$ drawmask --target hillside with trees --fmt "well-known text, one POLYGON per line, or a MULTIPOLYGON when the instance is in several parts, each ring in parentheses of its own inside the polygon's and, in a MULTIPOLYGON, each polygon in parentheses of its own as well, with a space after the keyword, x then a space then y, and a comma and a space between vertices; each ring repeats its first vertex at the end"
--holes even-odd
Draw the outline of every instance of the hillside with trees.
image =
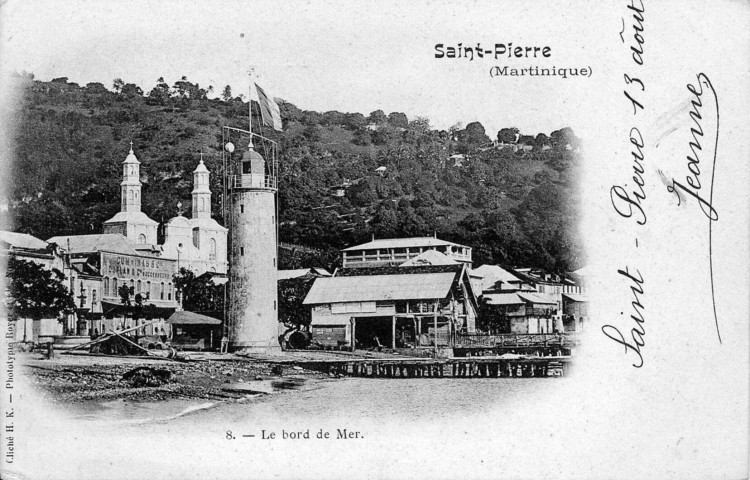
MULTIPOLYGON (((309 247, 313 250, 282 252, 280 267, 336 266, 338 249, 375 238, 432 235, 474 247, 475 264, 494 263, 509 266, 542 267, 556 272, 581 267, 582 249, 577 227, 580 213, 578 197, 579 141, 569 127, 549 133, 519 132, 514 126, 488 133, 478 121, 444 130, 432 129, 428 118, 409 118, 404 113, 376 110, 368 114, 331 111, 321 113, 305 110, 278 98, 285 131, 263 130, 263 134, 278 142, 280 241, 309 247)), ((109 87, 100 83, 76 84, 63 77, 47 82, 36 81, 27 73, 14 79, 23 84, 23 103, 15 128, 14 171, 4 221, 6 229, 12 217, 14 229, 45 239, 55 235, 98 233, 103 222, 120 210, 121 165, 131 142, 141 163, 142 211, 161 223, 176 215, 180 202, 183 211, 190 212, 192 174, 201 154, 211 173, 214 217, 221 223, 222 125, 247 128, 248 104, 244 96, 234 96, 232 87, 225 85, 214 99, 214 87, 195 84, 185 77, 170 83, 159 77, 152 88, 143 87, 117 79, 109 87)))

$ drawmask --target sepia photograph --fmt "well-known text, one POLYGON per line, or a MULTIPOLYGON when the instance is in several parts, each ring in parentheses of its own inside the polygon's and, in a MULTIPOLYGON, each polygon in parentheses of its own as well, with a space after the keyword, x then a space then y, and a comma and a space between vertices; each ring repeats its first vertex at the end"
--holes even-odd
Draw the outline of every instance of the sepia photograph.
POLYGON ((3 345, 3 479, 273 478, 748 478, 748 400, 750 369, 747 135, 750 131, 748 4, 728 1, 714 5, 640 2, 344 2, 160 2, 9 0, 0 4, 0 251, 3 345))

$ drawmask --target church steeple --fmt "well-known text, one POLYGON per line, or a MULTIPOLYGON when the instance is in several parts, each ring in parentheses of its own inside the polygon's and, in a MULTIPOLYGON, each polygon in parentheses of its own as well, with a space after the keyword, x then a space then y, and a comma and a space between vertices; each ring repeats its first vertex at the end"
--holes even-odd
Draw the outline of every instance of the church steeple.
POLYGON ((192 219, 205 218, 211 219, 211 192, 209 188, 209 172, 204 163, 201 152, 201 157, 200 162, 194 172, 194 187, 192 191, 192 219))
POLYGON ((129 153, 123 163, 123 180, 121 183, 121 212, 140 212, 141 208, 141 186, 139 170, 140 163, 133 152, 133 143, 131 140, 129 153))

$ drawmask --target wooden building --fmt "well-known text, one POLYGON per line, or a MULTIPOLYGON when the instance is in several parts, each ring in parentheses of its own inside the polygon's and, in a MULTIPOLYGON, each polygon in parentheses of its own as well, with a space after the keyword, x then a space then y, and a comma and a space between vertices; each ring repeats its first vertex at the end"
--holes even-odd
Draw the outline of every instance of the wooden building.
POLYGON ((428 347, 438 345, 451 345, 453 337, 457 332, 474 332, 477 307, 477 300, 468 278, 467 267, 462 263, 403 267, 357 268, 340 269, 333 277, 316 279, 303 303, 312 307, 311 333, 313 342, 325 347, 368 348, 428 347))
POLYGON ((500 333, 539 334, 562 332, 562 326, 557 307, 557 301, 554 295, 528 291, 517 291, 519 292, 487 293, 483 296, 488 305, 495 307, 495 313, 500 319, 500 333))

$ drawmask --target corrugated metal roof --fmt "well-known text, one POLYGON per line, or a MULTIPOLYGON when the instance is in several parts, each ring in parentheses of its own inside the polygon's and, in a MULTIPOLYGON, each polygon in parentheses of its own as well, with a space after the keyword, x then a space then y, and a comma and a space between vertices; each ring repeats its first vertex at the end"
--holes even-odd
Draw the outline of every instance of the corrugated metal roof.
POLYGON ((47 249, 47 242, 28 234, 8 231, 0 231, 0 240, 1 240, 16 248, 33 249, 47 249))
POLYGON ((432 237, 415 237, 411 238, 401 238, 379 239, 363 244, 343 249, 343 251, 347 251, 369 249, 401 248, 414 247, 427 247, 450 246, 464 246, 458 244, 442 240, 432 237))
POLYGON ((470 276, 474 285, 476 286, 480 293, 486 290, 493 288, 496 283, 500 281, 506 284, 514 282, 522 282, 519 278, 501 267, 496 265, 483 265, 470 271, 470 276))
POLYGON ((517 293, 500 293, 496 294, 486 294, 482 296, 488 300, 490 305, 521 305, 525 303, 524 300, 519 297, 517 293))
POLYGON ((95 234, 92 235, 57 236, 48 239, 48 243, 55 243, 63 249, 67 250, 69 248, 71 254, 82 253, 90 253, 102 251, 102 250, 117 253, 139 255, 128 238, 119 234, 95 234))
POLYGON ((533 292, 519 292, 518 295, 523 299, 529 302, 537 304, 558 304, 553 294, 546 294, 533 292))
POLYGON ((456 274, 451 273, 433 273, 394 275, 381 275, 317 278, 305 299, 303 304, 317 304, 364 301, 393 300, 419 300, 445 298, 448 294, 456 274))
POLYGON ((282 270, 277 270, 277 279, 282 280, 295 278, 302 277, 310 273, 310 269, 308 268, 306 269, 282 270))
POLYGON ((168 324, 189 325, 218 325, 222 323, 220 320, 193 312, 187 311, 177 311, 171 315, 167 321, 168 324))
POLYGON ((453 265, 459 263, 442 253, 435 250, 428 250, 408 260, 400 265, 399 267, 405 267, 423 265, 453 265))
POLYGON ((588 296, 582 294, 572 293, 562 293, 563 296, 568 298, 573 301, 580 302, 587 302, 589 301, 588 296))

